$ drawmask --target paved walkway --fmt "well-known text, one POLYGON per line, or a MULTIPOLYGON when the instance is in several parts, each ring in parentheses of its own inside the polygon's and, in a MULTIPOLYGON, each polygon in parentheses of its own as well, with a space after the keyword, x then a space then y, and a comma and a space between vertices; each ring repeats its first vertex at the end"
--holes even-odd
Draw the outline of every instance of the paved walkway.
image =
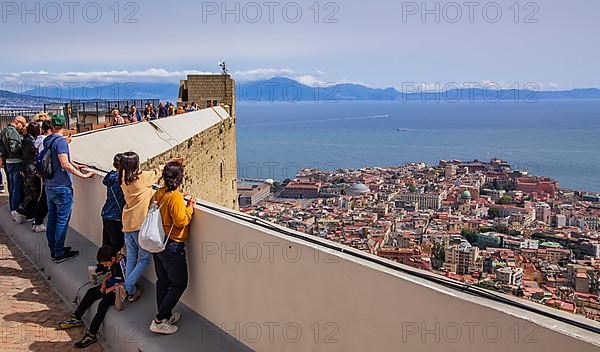
MULTIPOLYGON (((78 341, 85 332, 84 328, 79 328, 66 331, 56 330, 57 322, 70 314, 70 310, 51 288, 42 275, 21 252, 21 251, 0 228, 0 351, 66 351, 77 350, 72 347, 74 342, 78 341)), ((84 351, 103 351, 98 343, 84 351)), ((0 206, 6 204, 6 194, 0 194, 0 206)))

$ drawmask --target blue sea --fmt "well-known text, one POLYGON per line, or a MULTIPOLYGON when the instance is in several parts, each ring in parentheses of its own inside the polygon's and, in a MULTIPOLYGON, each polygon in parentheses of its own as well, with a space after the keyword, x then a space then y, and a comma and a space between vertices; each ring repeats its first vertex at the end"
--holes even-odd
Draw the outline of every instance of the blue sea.
POLYGON ((293 178, 300 169, 310 167, 332 170, 339 168, 359 168, 369 166, 389 166, 421 161, 436 165, 440 159, 485 160, 496 157, 509 161, 515 169, 524 169, 533 174, 549 176, 557 180, 563 188, 600 192, 600 100, 543 100, 535 103, 507 101, 503 102, 392 102, 373 101, 335 102, 254 102, 239 103, 237 107, 237 127, 238 173, 240 178, 269 178, 278 179, 293 178))

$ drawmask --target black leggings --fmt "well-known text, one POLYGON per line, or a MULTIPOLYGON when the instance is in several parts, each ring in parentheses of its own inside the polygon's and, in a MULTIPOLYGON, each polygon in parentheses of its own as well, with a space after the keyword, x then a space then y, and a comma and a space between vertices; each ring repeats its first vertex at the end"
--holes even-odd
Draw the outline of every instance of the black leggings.
POLYGON ((183 243, 179 243, 169 240, 166 249, 162 252, 154 255, 154 261, 157 278, 156 286, 157 294, 156 294, 158 313, 156 316, 157 320, 170 319, 173 309, 176 305, 186 289, 188 282, 188 275, 186 257, 185 251, 183 243))
POLYGON ((122 222, 120 221, 111 220, 103 219, 103 235, 102 246, 110 246, 115 252, 119 251, 123 248, 124 244, 124 235, 122 229, 122 222))
POLYGON ((35 220, 34 225, 42 225, 46 216, 48 212, 47 199, 46 194, 45 187, 42 186, 42 190, 39 198, 38 201, 35 213, 35 220))
POLYGON ((30 171, 30 166, 25 165, 22 172, 23 182, 23 190, 24 196, 23 200, 17 209, 20 214, 25 215, 29 219, 33 218, 36 214, 36 210, 38 206, 38 202, 41 192, 41 188, 42 186, 40 178, 34 173, 30 171))
POLYGON ((100 299, 100 300, 96 314, 95 314, 88 330, 91 334, 96 335, 104 319, 109 307, 115 304, 115 291, 103 295, 99 288, 102 286, 97 286, 89 289, 86 293, 74 314, 76 318, 81 319, 86 310, 89 309, 96 300, 100 299))

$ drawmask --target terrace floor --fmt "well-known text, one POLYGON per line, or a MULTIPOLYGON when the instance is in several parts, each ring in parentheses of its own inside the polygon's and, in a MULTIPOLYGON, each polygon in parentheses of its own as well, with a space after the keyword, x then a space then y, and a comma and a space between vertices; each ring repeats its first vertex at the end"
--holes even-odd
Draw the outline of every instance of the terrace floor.
MULTIPOLYGON (((21 251, 3 231, 0 226, 0 336, 0 351, 68 351, 75 350, 72 345, 82 337, 85 331, 83 327, 66 331, 56 330, 57 322, 70 314, 70 310, 53 290, 40 271, 23 255, 21 251)), ((100 343, 90 347, 85 351, 103 351, 100 343)), ((0 206, 6 205, 7 200, 6 193, 0 195, 0 206)))

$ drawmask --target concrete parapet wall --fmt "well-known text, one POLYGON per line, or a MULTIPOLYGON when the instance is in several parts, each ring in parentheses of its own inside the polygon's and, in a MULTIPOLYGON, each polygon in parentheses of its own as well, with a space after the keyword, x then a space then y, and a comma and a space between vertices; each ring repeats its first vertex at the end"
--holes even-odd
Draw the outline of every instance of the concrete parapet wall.
MULTIPOLYGON (((185 304, 251 348, 260 351, 430 351, 443 348, 453 351, 553 351, 569 350, 581 352, 600 351, 600 340, 595 334, 515 307, 468 295, 337 251, 332 252, 323 246, 287 236, 200 206, 195 212, 187 245, 189 286, 183 298, 185 304)), ((103 187, 99 180, 77 180, 75 184, 75 211, 70 225, 93 240, 99 239, 100 220, 98 210, 104 198, 100 197, 103 187)), ((570 319, 584 319, 569 314, 570 319)), ((552 309, 553 314, 565 314, 552 309)))

